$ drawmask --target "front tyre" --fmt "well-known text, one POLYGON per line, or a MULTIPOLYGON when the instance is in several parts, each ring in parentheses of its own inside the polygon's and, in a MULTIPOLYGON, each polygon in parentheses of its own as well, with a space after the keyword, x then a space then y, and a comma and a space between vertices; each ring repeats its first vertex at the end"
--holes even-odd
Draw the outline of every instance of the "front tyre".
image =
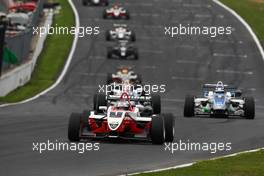
POLYGON ((130 13, 127 11, 125 16, 128 21, 130 18, 130 13))
POLYGON ((161 112, 161 99, 159 95, 158 94, 155 94, 151 95, 151 97, 153 112, 155 114, 160 114, 161 112))
POLYGON ((244 115, 246 119, 254 119, 255 117, 255 102, 253 97, 245 97, 244 102, 245 100, 244 109, 244 115))
POLYGON ((173 115, 171 114, 164 114, 163 117, 164 117, 165 131, 165 142, 173 142, 174 138, 175 130, 175 119, 173 115))
POLYGON ((80 141, 80 134, 81 114, 77 113, 72 113, 70 117, 68 128, 68 139, 72 142, 76 142, 80 141))
POLYGON ((190 95, 188 95, 185 97, 184 112, 184 117, 193 117, 195 115, 194 112, 195 105, 194 102, 194 96, 190 95))
POLYGON ((105 36, 106 34, 106 40, 109 41, 111 40, 111 35, 109 30, 107 30, 105 36))
POLYGON ((165 136, 164 121, 162 117, 158 116, 154 116, 155 117, 152 117, 151 134, 151 140, 153 144, 157 144, 159 145, 163 144, 165 140, 165 136))
POLYGON ((87 6, 88 5, 87 0, 82 0, 82 2, 83 6, 87 6))

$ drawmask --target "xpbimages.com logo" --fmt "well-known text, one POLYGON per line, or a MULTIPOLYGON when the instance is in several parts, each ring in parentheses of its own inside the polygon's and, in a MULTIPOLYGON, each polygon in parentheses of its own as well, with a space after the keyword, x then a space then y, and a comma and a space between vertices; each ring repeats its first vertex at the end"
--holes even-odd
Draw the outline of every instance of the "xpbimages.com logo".
POLYGON ((192 142, 189 140, 186 141, 180 140, 177 142, 169 143, 165 143, 165 145, 164 150, 172 154, 173 154, 178 151, 185 151, 183 152, 192 151, 198 151, 208 152, 212 154, 214 154, 218 152, 222 152, 227 151, 225 152, 232 150, 232 143, 230 142, 192 142))
POLYGON ((81 38, 86 36, 87 35, 96 35, 100 34, 100 27, 96 26, 92 27, 93 26, 81 27, 67 27, 59 26, 56 24, 55 26, 51 26, 49 25, 41 27, 33 27, 33 35, 38 35, 41 37, 47 34, 48 35, 76 35, 76 34, 81 38))
POLYGON ((109 85, 99 85, 98 89, 98 93, 104 93, 107 95, 111 93, 126 92, 131 92, 146 95, 151 95, 151 93, 165 93, 166 91, 166 86, 165 84, 157 85, 149 85, 151 84, 140 85, 122 84, 113 83, 109 85))
POLYGON ((80 154, 82 154, 88 151, 99 151, 100 149, 100 144, 98 143, 76 143, 70 142, 72 143, 64 142, 59 142, 58 140, 52 141, 48 140, 44 142, 33 142, 32 145, 32 151, 37 152, 41 154, 48 151, 56 151, 60 152, 65 151, 71 151, 76 152, 80 154))

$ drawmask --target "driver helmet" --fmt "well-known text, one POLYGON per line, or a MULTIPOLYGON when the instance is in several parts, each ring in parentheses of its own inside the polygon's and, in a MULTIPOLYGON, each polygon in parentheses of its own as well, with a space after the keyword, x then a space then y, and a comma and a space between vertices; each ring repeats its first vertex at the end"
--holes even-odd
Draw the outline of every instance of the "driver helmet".
POLYGON ((224 93, 225 91, 224 84, 220 81, 219 81, 216 86, 215 93, 224 93))
POLYGON ((128 69, 126 68, 122 68, 121 73, 124 74, 128 74, 128 69))
POLYGON ((112 7, 115 9, 118 9, 119 8, 118 4, 116 4, 112 7))

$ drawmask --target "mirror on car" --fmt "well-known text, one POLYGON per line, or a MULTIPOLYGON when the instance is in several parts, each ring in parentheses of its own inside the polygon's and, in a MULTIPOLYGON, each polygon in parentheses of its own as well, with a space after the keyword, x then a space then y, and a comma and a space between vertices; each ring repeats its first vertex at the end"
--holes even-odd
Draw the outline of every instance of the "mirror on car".
POLYGON ((106 111, 107 109, 107 107, 105 106, 99 106, 99 110, 106 111))

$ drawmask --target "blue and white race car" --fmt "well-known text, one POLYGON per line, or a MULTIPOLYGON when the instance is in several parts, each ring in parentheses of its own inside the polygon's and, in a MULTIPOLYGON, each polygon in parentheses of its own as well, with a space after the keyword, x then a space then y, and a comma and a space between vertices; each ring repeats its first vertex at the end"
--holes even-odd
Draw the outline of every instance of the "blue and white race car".
POLYGON ((187 95, 185 99, 184 110, 184 117, 192 117, 198 115, 208 115, 211 117, 221 117, 238 116, 243 117, 247 119, 254 119, 255 115, 255 102, 253 97, 241 97, 243 93, 239 90, 231 87, 222 83, 220 80, 217 84, 205 84, 203 87, 203 97, 198 97, 187 95))

